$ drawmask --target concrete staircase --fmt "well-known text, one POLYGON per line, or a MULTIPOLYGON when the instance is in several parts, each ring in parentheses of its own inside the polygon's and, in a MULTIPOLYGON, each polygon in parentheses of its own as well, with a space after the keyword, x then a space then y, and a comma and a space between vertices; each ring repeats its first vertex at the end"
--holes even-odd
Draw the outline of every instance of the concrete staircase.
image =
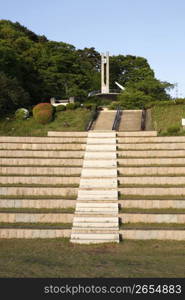
POLYGON ((88 133, 88 136, 86 149, 78 194, 74 219, 73 220, 73 224, 71 238, 71 242, 75 243, 86 244, 94 243, 119 242, 119 231, 118 208, 117 176, 116 140, 116 132, 98 132, 94 131, 88 133))
POLYGON ((132 131, 140 131, 141 129, 141 124, 142 110, 123 110, 122 112, 121 119, 119 127, 119 131, 127 131, 125 132, 132 131))
POLYGON ((100 111, 98 117, 93 126, 93 130, 112 130, 113 123, 115 118, 116 112, 115 110, 111 111, 112 110, 109 110, 105 111, 100 111))
POLYGON ((73 243, 82 243, 119 242, 119 236, 123 239, 158 239, 185 240, 185 136, 169 137, 159 137, 155 131, 123 131, 115 132, 107 130, 85 132, 49 132, 47 137, 0 137, 0 238, 50 238, 69 237, 73 243), (118 226, 118 220, 123 223, 118 226))
POLYGON ((120 232, 122 237, 128 239, 164 239, 185 240, 185 173, 184 169, 185 161, 185 154, 184 147, 185 137, 158 137, 157 132, 147 131, 135 132, 119 132, 117 141, 118 143, 118 156, 119 188, 120 198, 119 203, 123 212, 119 214, 122 224, 120 232))

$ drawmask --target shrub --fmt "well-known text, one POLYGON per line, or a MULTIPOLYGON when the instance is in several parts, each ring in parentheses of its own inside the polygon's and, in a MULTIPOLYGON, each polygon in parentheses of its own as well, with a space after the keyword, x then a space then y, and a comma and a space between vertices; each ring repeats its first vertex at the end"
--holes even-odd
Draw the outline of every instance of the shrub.
POLYGON ((15 114, 15 118, 19 120, 23 120, 27 118, 28 118, 29 114, 29 111, 28 110, 24 108, 19 108, 21 109, 16 110, 15 114))
POLYGON ((49 103, 41 103, 37 104, 35 107, 34 105, 33 112, 33 116, 38 112, 44 110, 48 110, 52 112, 52 114, 54 110, 52 105, 49 103))
POLYGON ((66 106, 67 111, 68 110, 72 110, 76 109, 75 103, 68 103, 66 106))
POLYGON ((87 109, 91 110, 94 105, 93 103, 84 103, 83 107, 87 109))
POLYGON ((174 101, 177 105, 181 104, 185 104, 185 99, 178 99, 174 101))
POLYGON ((172 126, 167 129, 167 133, 170 135, 178 135, 179 132, 181 128, 179 127, 181 126, 175 125, 173 126, 172 126))
POLYGON ((44 124, 48 123, 52 121, 54 111, 53 106, 49 103, 39 103, 41 104, 37 104, 33 109, 33 116, 35 120, 39 123, 44 124))
POLYGON ((56 112, 63 111, 67 110, 66 109, 66 106, 64 105, 60 105, 56 106, 56 112))
POLYGON ((38 123, 42 124, 46 124, 52 121, 53 115, 51 111, 49 110, 42 110, 38 111, 34 116, 34 118, 38 123))

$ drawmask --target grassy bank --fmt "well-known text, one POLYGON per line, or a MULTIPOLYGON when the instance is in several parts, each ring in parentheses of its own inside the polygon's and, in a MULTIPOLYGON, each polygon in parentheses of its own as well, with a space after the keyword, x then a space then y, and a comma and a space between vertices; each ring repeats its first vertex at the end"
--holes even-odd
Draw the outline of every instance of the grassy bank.
POLYGON ((132 241, 126 240, 117 245, 111 244, 92 245, 88 246, 84 245, 70 244, 68 239, 38 239, 30 240, 12 239, 10 240, 0 240, 0 277, 57 277, 61 278, 68 277, 155 277, 183 277, 185 260, 184 252, 185 242, 171 241, 132 241))
MULTIPOLYGON (((152 127, 159 132, 159 135, 163 135, 168 129, 168 128, 176 126, 181 126, 181 119, 184 118, 185 118, 185 105, 181 104, 183 105, 176 105, 160 106, 156 106, 152 107, 151 111, 152 121, 152 127)), ((180 133, 181 135, 185 135, 185 131, 181 131, 180 133)))
POLYGON ((14 116, 7 119, 0 119, 0 135, 3 136, 47 136, 47 132, 51 130, 62 131, 84 131, 86 123, 90 115, 90 111, 83 109, 77 109, 75 110, 69 110, 62 112, 57 112, 54 119, 51 123, 44 125, 36 123, 32 116, 31 118, 24 120, 15 120, 14 116))

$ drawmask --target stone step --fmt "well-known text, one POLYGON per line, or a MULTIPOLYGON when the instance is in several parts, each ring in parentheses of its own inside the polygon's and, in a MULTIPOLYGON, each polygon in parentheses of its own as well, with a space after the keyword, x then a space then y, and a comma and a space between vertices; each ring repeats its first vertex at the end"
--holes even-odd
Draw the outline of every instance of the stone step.
MULTIPOLYGON (((61 177, 57 176, 57 177, 52 176, 48 177, 42 176, 27 176, 29 177, 23 176, 0 176, 0 184, 41 184, 45 185, 49 184, 50 185, 54 185, 58 184, 65 185, 79 184, 80 182, 80 177, 61 177)), ((114 183, 112 183, 112 186, 114 186, 114 183)))
POLYGON ((165 208, 185 208, 185 200, 147 200, 142 200, 144 199, 138 200, 129 200, 125 199, 123 200, 119 200, 119 204, 120 204, 122 208, 138 208, 147 209, 156 208, 160 209, 165 208))
POLYGON ((46 166, 46 165, 50 166, 54 165, 59 166, 73 166, 71 165, 78 166, 82 166, 83 162, 83 159, 66 159, 49 158, 51 159, 43 158, 44 159, 40 158, 0 158, 0 164, 3 165, 21 165, 27 165, 46 166))
POLYGON ((157 229, 152 229, 148 230, 144 229, 137 229, 139 230, 133 229, 124 229, 119 231, 123 239, 145 240, 149 240, 153 239, 158 240, 179 240, 184 241, 185 239, 185 230, 181 230, 173 229, 169 230, 157 229))
POLYGON ((0 222, 11 223, 20 223, 18 222, 25 223, 72 223, 74 214, 60 213, 7 213, 3 212, 5 213, 0 213, 0 222))
POLYGON ((99 144, 100 145, 96 144, 87 144, 86 147, 86 151, 90 151, 90 152, 94 151, 98 152, 97 151, 107 152, 105 151, 111 151, 115 152, 116 150, 116 144, 105 145, 101 144, 103 145, 99 144))
POLYGON ((111 159, 116 160, 117 158, 117 156, 115 152, 85 152, 84 156, 84 160, 93 159, 99 159, 97 160, 105 159, 103 160, 111 159))
POLYGON ((130 175, 134 176, 145 175, 151 175, 149 176, 156 175, 158 176, 163 175, 167 176, 170 175, 184 175, 185 173, 185 168, 180 166, 176 167, 165 167, 167 166, 152 167, 148 165, 147 167, 123 167, 125 168, 118 167, 118 171, 119 173, 124 175, 125 176, 130 175))
POLYGON ((3 239, 3 238, 7 239, 18 238, 22 238, 26 239, 26 238, 30 239, 35 238, 60 238, 64 237, 69 238, 71 233, 71 229, 28 229, 23 228, 25 229, 18 228, 20 229, 12 228, 0 228, 0 238, 3 239))
POLYGON ((71 235, 71 240, 69 240, 73 243, 84 244, 91 244, 108 243, 119 243, 119 234, 84 234, 76 233, 71 235))
POLYGON ((99 214, 118 214, 118 205, 116 208, 98 207, 78 207, 76 206, 75 214, 83 214, 81 213, 88 214, 92 214, 90 213, 99 214))
POLYGON ((116 143, 116 139, 114 138, 110 138, 94 137, 88 137, 87 141, 87 145, 93 145, 95 144, 100 145, 98 144, 102 145, 100 144, 105 145, 110 145, 108 144, 112 145, 111 144, 115 145, 116 143))
POLYGON ((28 199, 24 198, 26 199, 0 199, 0 208, 39 208, 37 209, 44 208, 68 208, 75 207, 76 203, 76 200, 55 199, 28 199))
POLYGON ((59 136, 64 137, 87 137, 88 133, 89 132, 81 132, 83 131, 76 132, 72 132, 56 131, 48 131, 48 136, 52 136, 59 137, 57 136, 61 137, 59 136))
POLYGON ((185 176, 183 177, 175 176, 177 177, 163 177, 165 176, 161 177, 159 176, 155 177, 149 176, 151 177, 140 177, 134 176, 136 177, 119 177, 119 183, 122 184, 162 184, 171 185, 185 184, 185 176))
POLYGON ((76 208, 90 208, 88 207, 93 208, 91 207, 96 208, 105 208, 105 209, 107 208, 116 209, 118 208, 118 204, 116 203, 93 203, 95 202, 91 203, 87 203, 81 202, 83 203, 77 202, 76 204, 76 208))
POLYGON ((185 136, 161 136, 163 137, 155 136, 157 137, 153 136, 155 137, 118 137, 118 143, 185 143, 185 136))
POLYGON ((117 190, 106 190, 84 190, 80 189, 78 192, 78 196, 77 200, 110 200, 118 199, 118 194, 117 190))
POLYGON ((137 137, 141 137, 145 136, 144 137, 148 136, 152 137, 150 136, 157 136, 157 131, 127 131, 129 132, 123 131, 124 132, 120 131, 118 133, 117 131, 117 136, 120 137, 133 137, 131 136, 137 137))
POLYGON ((140 131, 141 129, 141 122, 142 110, 137 110, 139 111, 133 110, 124 110, 122 111, 121 120, 119 126, 119 131, 140 131))
POLYGON ((0 195, 3 196, 39 196, 61 196, 61 198, 65 196, 65 197, 76 196, 78 191, 78 188, 72 188, 74 187, 66 188, 68 187, 63 188, 59 188, 51 187, 47 188, 43 187, 0 187, 0 195))
POLYGON ((0 165, 0 174, 3 175, 7 174, 12 175, 10 174, 16 175, 14 174, 21 175, 32 175, 36 176, 41 175, 50 175, 54 176, 56 175, 67 176, 78 175, 80 176, 82 168, 80 167, 37 167, 35 166, 34 168, 30 166, 23 167, 19 166, 13 166, 15 167, 10 166, 2 167, 0 165))
POLYGON ((110 216, 102 217, 104 216, 75 216, 74 214, 73 223, 78 224, 90 223, 99 224, 101 228, 101 224, 103 224, 103 226, 106 226, 106 224, 113 224, 114 228, 116 226, 118 226, 118 217, 110 216))
POLYGON ((140 157, 175 157, 185 157, 185 150, 141 150, 133 151, 135 150, 132 150, 128 151, 119 151, 117 152, 119 156, 127 157, 135 157, 133 158, 140 157))
POLYGON ((98 178, 104 178, 108 177, 111 178, 115 178, 113 177, 117 178, 117 168, 98 168, 100 169, 96 168, 83 168, 81 172, 81 177, 98 178))
POLYGON ((111 130, 112 128, 116 113, 116 111, 101 111, 98 116, 95 122, 94 126, 94 130, 111 130))
POLYGON ((50 150, 52 151, 42 150, 44 151, 36 150, 37 151, 31 150, 0 150, 0 157, 18 157, 22 158, 27 157, 31 157, 51 158, 65 158, 63 157, 70 158, 83 158, 85 152, 83 151, 56 151, 50 150))
POLYGON ((173 157, 175 158, 126 158, 118 159, 118 164, 123 165, 151 165, 155 164, 162 165, 172 164, 177 165, 177 164, 182 165, 184 164, 185 166, 185 158, 177 158, 173 157))
POLYGON ((93 130, 95 131, 89 131, 88 134, 88 138, 115 138, 116 136, 116 132, 112 131, 108 132, 109 131, 105 132, 107 131, 100 132, 102 131, 97 131, 93 130))
POLYGON ((92 178, 94 179, 81 178, 80 183, 80 188, 107 188, 105 187, 110 188, 117 188, 117 179, 115 178, 111 178, 103 179, 105 178, 99 179, 95 178, 97 179, 92 178))
POLYGON ((118 228, 107 228, 101 227, 103 228, 98 227, 100 228, 73 228, 72 231, 73 234, 77 233, 77 234, 81 233, 79 234, 118 234, 118 228))
POLYGON ((175 214, 177 213, 169 214, 151 213, 123 213, 118 215, 123 224, 126 223, 141 223, 139 222, 146 223, 176 223, 181 224, 185 223, 185 214, 175 214))
POLYGON ((13 136, 0 136, 0 143, 40 143, 38 144, 43 143, 49 144, 50 142, 51 144, 56 143, 86 143, 87 139, 86 137, 69 137, 71 136, 65 137, 42 137, 44 136, 38 137, 29 137, 17 136, 19 137, 13 136))
POLYGON ((162 196, 165 195, 175 195, 177 198, 178 200, 178 196, 185 196, 185 187, 160 187, 134 187, 130 188, 119 188, 119 192, 124 195, 148 195, 150 196, 155 195, 153 196, 158 195, 162 196))
POLYGON ((120 143, 120 141, 118 146, 120 151, 121 150, 143 150, 141 151, 148 150, 184 150, 185 148, 185 143, 183 142, 179 143, 173 142, 170 143, 166 142, 160 143, 134 143, 136 142, 130 143, 120 143))
POLYGON ((117 161, 115 160, 109 160, 111 159, 107 160, 89 160, 85 159, 83 162, 83 168, 108 168, 117 167, 117 161))
POLYGON ((70 143, 63 144, 63 143, 56 143, 51 144, 43 143, 0 143, 0 149, 3 150, 25 150, 62 150, 66 151, 71 150, 78 151, 85 150, 86 146, 86 144, 70 143))
POLYGON ((119 230, 118 224, 111 222, 107 223, 93 222, 89 222, 91 221, 87 222, 87 221, 85 222, 82 221, 82 222, 73 221, 73 229, 83 228, 84 229, 89 229, 93 228, 98 229, 102 227, 106 228, 115 229, 119 230))

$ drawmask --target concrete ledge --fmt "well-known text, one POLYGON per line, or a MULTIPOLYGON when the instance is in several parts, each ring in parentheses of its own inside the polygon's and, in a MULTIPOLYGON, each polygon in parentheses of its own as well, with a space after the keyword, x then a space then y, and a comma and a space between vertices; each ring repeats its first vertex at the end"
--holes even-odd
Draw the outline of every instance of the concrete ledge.
POLYGON ((175 157, 185 157, 185 150, 177 150, 173 149, 175 150, 141 150, 133 151, 135 150, 125 151, 117 151, 117 153, 119 156, 130 157, 135 157, 133 158, 140 157, 175 157))
POLYGON ((45 165, 51 166, 55 166, 53 165, 60 166, 73 166, 71 165, 78 166, 82 166, 83 162, 83 159, 57 159, 55 158, 51 159, 43 158, 45 159, 39 158, 0 158, 0 164, 3 165, 18 165, 16 166, 22 165, 26 165, 47 166, 45 165))
POLYGON ((127 132, 123 131, 121 132, 120 130, 118 133, 117 131, 117 136, 120 137, 148 137, 157 136, 157 131, 129 131, 127 132))
POLYGON ((153 239, 160 240, 179 240, 184 241, 185 239, 185 230, 152 230, 154 229, 148 230, 130 230, 124 229, 126 230, 120 230, 120 234, 123 240, 126 239, 133 239, 138 240, 136 239, 143 240, 153 239))
POLYGON ((172 164, 177 165, 177 164, 181 165, 185 164, 185 158, 177 158, 173 157, 175 158, 121 158, 123 159, 119 158, 117 160, 120 165, 149 165, 158 164, 159 166, 164 164, 165 165, 169 164, 170 165, 172 164))
POLYGON ((55 199, 14 199, 0 199, 0 208, 43 208, 74 208, 76 204, 76 200, 55 199))
POLYGON ((6 177, 0 176, 0 183, 3 184, 47 184, 51 185, 60 184, 66 184, 64 185, 73 184, 79 184, 80 182, 80 177, 56 177, 50 176, 52 177, 48 177, 40 176, 42 177, 36 176, 33 177, 29 176, 30 177, 23 176, 25 177, 17 176, 19 177, 13 176, 4 176, 6 177))
POLYGON ((70 132, 54 131, 48 131, 48 136, 61 137, 87 137, 88 133, 89 132, 80 132, 82 131, 76 132, 70 132))
POLYGON ((149 167, 128 167, 122 168, 124 167, 118 167, 118 170, 120 174, 127 175, 136 175, 134 176, 141 175, 159 175, 157 176, 163 175, 167 176, 171 174, 171 175, 182 174, 180 175, 185 174, 185 168, 180 166, 178 167, 167 167, 163 166, 155 167, 147 166, 149 167))
POLYGON ((126 200, 119 200, 119 204, 120 204, 122 208, 140 208, 144 209, 157 208, 161 209, 162 208, 185 208, 185 200, 128 200, 124 199, 126 200))
POLYGON ((61 198, 65 196, 76 196, 79 189, 70 187, 71 188, 54 188, 36 187, 1 187, 0 190, 0 195, 9 196, 33 196, 61 196, 61 198))
POLYGON ((119 150, 154 150, 173 150, 180 150, 180 149, 184 150, 185 148, 185 143, 175 143, 177 142, 171 143, 138 143, 138 144, 134 142, 132 143, 125 143, 127 142, 120 143, 120 140, 119 142, 119 146, 118 144, 119 150))
POLYGON ((123 137, 125 138, 118 137, 118 143, 172 143, 185 143, 185 136, 170 136, 172 137, 166 136, 162 137, 152 136, 154 137, 148 136, 150 137, 123 137))
POLYGON ((149 187, 141 188, 134 187, 130 188, 119 188, 119 192, 124 195, 151 195, 149 196, 156 195, 173 195, 177 196, 177 200, 179 195, 185 195, 185 188, 181 187, 168 187, 164 188, 152 187, 153 188, 149 187))
POLYGON ((0 213, 0 222, 11 223, 17 223, 21 222, 28 223, 72 223, 74 215, 75 214, 57 213, 0 213))
POLYGON ((38 151, 26 150, 0 150, 0 157, 22 157, 20 158, 27 157, 32 157, 51 158, 65 158, 63 157, 70 158, 83 158, 84 154, 84 151, 49 151, 45 150, 41 151, 37 150, 38 151))
POLYGON ((122 213, 124 214, 119 214, 119 218, 121 219, 123 224, 126 223, 141 223, 139 222, 146 223, 177 223, 181 224, 185 223, 185 214, 157 214, 139 213, 122 213))
POLYGON ((157 176, 159 177, 154 177, 150 176, 152 177, 119 177, 119 179, 118 179, 120 184, 168 184, 168 185, 172 184, 176 185, 181 184, 185 184, 185 176, 183 177, 163 177, 157 176))
POLYGON ((4 229, 0 229, 0 237, 1 239, 22 238, 28 239, 37 238, 60 238, 64 237, 69 238, 71 234, 71 229, 8 229, 2 228, 4 229))
POLYGON ((25 175, 54 175, 52 176, 58 175, 65 176, 77 175, 81 174, 82 167, 76 167, 72 168, 68 167, 32 167, 26 166, 28 167, 15 166, 13 167, 9 166, 7 167, 0 167, 0 174, 3 175, 11 174, 15 174, 20 175, 18 174, 25 175))
POLYGON ((77 151, 81 150, 85 150, 86 146, 86 144, 69 144, 58 143, 54 144, 40 143, 0 143, 0 149, 3 150, 25 150, 66 150, 64 151, 72 150, 77 151))
POLYGON ((46 144, 52 143, 50 144, 57 143, 73 143, 77 142, 82 143, 86 143, 87 139, 88 138, 80 137, 23 137, 17 136, 19 137, 13 136, 0 136, 0 143, 48 143, 46 144))

